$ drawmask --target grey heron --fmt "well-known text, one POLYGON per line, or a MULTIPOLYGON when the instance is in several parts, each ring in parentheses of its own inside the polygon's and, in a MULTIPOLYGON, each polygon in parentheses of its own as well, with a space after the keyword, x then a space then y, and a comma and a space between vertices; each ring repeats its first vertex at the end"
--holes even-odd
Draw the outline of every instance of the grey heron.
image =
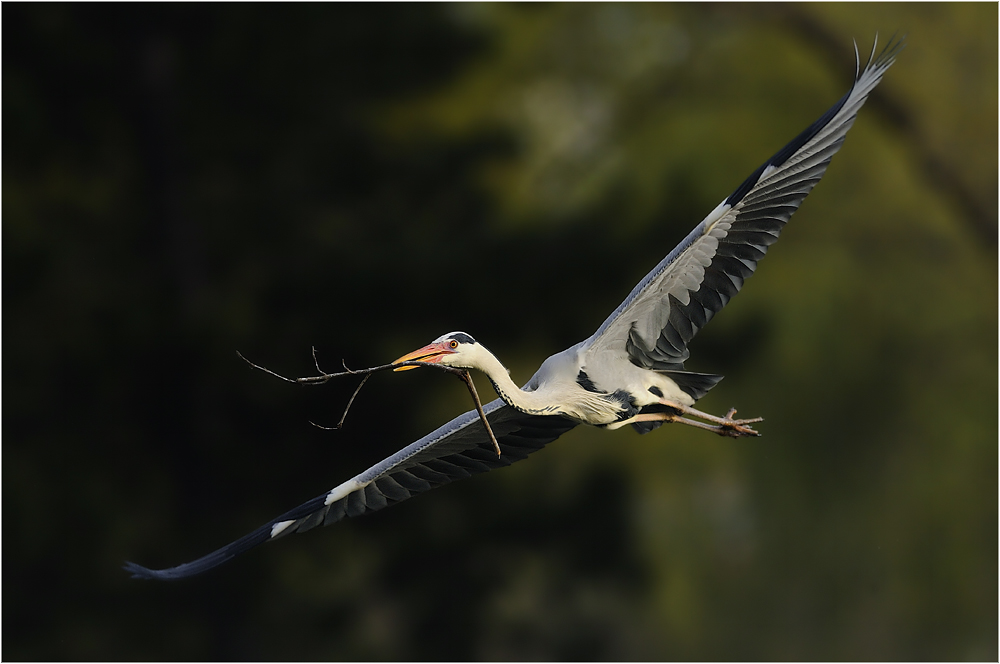
POLYGON ((891 39, 877 57, 875 45, 863 71, 855 46, 857 68, 852 88, 816 121, 753 172, 641 280, 591 337, 548 358, 525 385, 519 388, 498 359, 466 332, 452 332, 395 361, 419 361, 484 372, 500 398, 482 408, 503 453, 498 456, 486 427, 477 426, 478 412, 467 412, 340 485, 269 522, 249 534, 197 560, 156 571, 128 562, 125 567, 134 577, 171 580, 204 572, 263 542, 383 508, 449 482, 519 461, 581 423, 612 429, 629 424, 643 434, 671 421, 691 424, 728 436, 758 435, 750 425, 761 418, 742 420, 713 416, 692 408, 723 376, 684 371, 690 340, 740 289, 796 209, 823 175, 865 102, 904 44, 891 39))

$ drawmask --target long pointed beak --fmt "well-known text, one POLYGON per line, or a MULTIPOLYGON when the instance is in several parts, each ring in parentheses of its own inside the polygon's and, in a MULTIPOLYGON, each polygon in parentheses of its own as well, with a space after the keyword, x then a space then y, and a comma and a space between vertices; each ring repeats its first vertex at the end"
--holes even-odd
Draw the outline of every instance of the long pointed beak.
MULTIPOLYGON (((421 361, 431 363, 439 362, 443 356, 454 353, 455 352, 444 343, 432 343, 405 355, 393 361, 392 364, 395 364, 407 361, 421 361)), ((415 366, 402 366, 392 370, 396 372, 419 368, 415 366)))

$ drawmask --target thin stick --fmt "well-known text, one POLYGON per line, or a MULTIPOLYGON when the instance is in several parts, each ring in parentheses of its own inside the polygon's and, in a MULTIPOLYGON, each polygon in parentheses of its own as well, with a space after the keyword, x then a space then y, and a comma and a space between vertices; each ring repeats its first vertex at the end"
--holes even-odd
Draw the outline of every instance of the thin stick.
POLYGON ((371 374, 366 374, 352 395, 346 406, 342 417, 335 427, 338 429, 342 428, 348 412, 355 399, 362 388, 371 376, 371 374))
POLYGON ((252 367, 265 372, 282 380, 288 382, 295 383, 300 381, 290 379, 280 375, 264 367, 262 367, 251 362, 244 356, 238 351, 236 351, 238 356, 246 362, 252 367))
POLYGON ((466 370, 462 372, 461 376, 466 383, 472 396, 479 415, 494 445, 498 458, 501 456, 501 450, 497 440, 488 422, 469 371, 466 370))
POLYGON ((319 366, 315 345, 313 346, 311 348, 312 355, 314 362, 315 367, 320 374, 325 374, 319 366))

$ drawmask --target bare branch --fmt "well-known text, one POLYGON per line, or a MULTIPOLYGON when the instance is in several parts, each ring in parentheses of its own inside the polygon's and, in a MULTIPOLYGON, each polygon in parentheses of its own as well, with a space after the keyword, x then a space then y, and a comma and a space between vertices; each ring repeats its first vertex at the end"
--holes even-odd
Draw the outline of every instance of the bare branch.
MULTIPOLYGON (((419 361, 407 361, 391 364, 382 365, 361 370, 351 370, 346 366, 346 362, 342 361, 345 371, 334 373, 323 372, 318 363, 315 348, 313 346, 313 357, 316 368, 320 375, 293 379, 288 378, 250 361, 237 350, 239 357, 252 367, 262 371, 287 382, 303 385, 315 385, 324 384, 333 378, 341 377, 349 375, 364 375, 363 379, 355 390, 346 407, 343 416, 335 428, 342 428, 348 412, 359 392, 373 373, 410 366, 432 368, 459 376, 466 384, 472 397, 479 415, 492 441, 499 458, 501 454, 501 449, 487 419, 470 374, 467 370, 438 364, 419 361)), ((325 427, 309 422, 313 425, 325 430, 331 430, 335 427, 325 427)))
POLYGON ((292 379, 283 376, 271 370, 256 364, 250 361, 237 351, 238 356, 254 368, 260 370, 287 382, 306 385, 322 384, 334 378, 350 375, 357 375, 370 374, 409 366, 430 368, 461 376, 465 370, 439 364, 413 360, 390 364, 381 365, 360 370, 352 370, 345 367, 345 372, 327 373, 320 371, 320 376, 305 377, 292 379))

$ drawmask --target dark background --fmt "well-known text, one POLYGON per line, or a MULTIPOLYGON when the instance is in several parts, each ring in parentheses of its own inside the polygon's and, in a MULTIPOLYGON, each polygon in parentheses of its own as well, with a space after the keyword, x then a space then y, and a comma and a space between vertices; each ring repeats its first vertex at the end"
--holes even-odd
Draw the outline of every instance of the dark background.
POLYGON ((3 660, 700 659, 997 659, 997 9, 996 4, 788 5, 3 5, 3 660), (448 486, 379 513, 264 546, 202 577, 171 584, 133 581, 119 568, 126 559, 161 568, 198 557, 345 480, 470 406, 460 382, 434 372, 377 375, 361 393, 342 432, 314 429, 338 420, 354 382, 304 389, 248 369, 235 351, 286 375, 310 375, 312 344, 325 368, 382 364, 452 329, 473 333, 524 382, 544 358, 588 336, 648 269, 749 173, 847 91, 854 70, 852 37, 863 52, 898 28, 909 44, 867 105, 833 165, 739 297, 696 339, 689 368, 728 376, 699 407, 765 417, 762 439, 735 441, 669 426, 646 436, 579 428, 520 465, 448 486))

